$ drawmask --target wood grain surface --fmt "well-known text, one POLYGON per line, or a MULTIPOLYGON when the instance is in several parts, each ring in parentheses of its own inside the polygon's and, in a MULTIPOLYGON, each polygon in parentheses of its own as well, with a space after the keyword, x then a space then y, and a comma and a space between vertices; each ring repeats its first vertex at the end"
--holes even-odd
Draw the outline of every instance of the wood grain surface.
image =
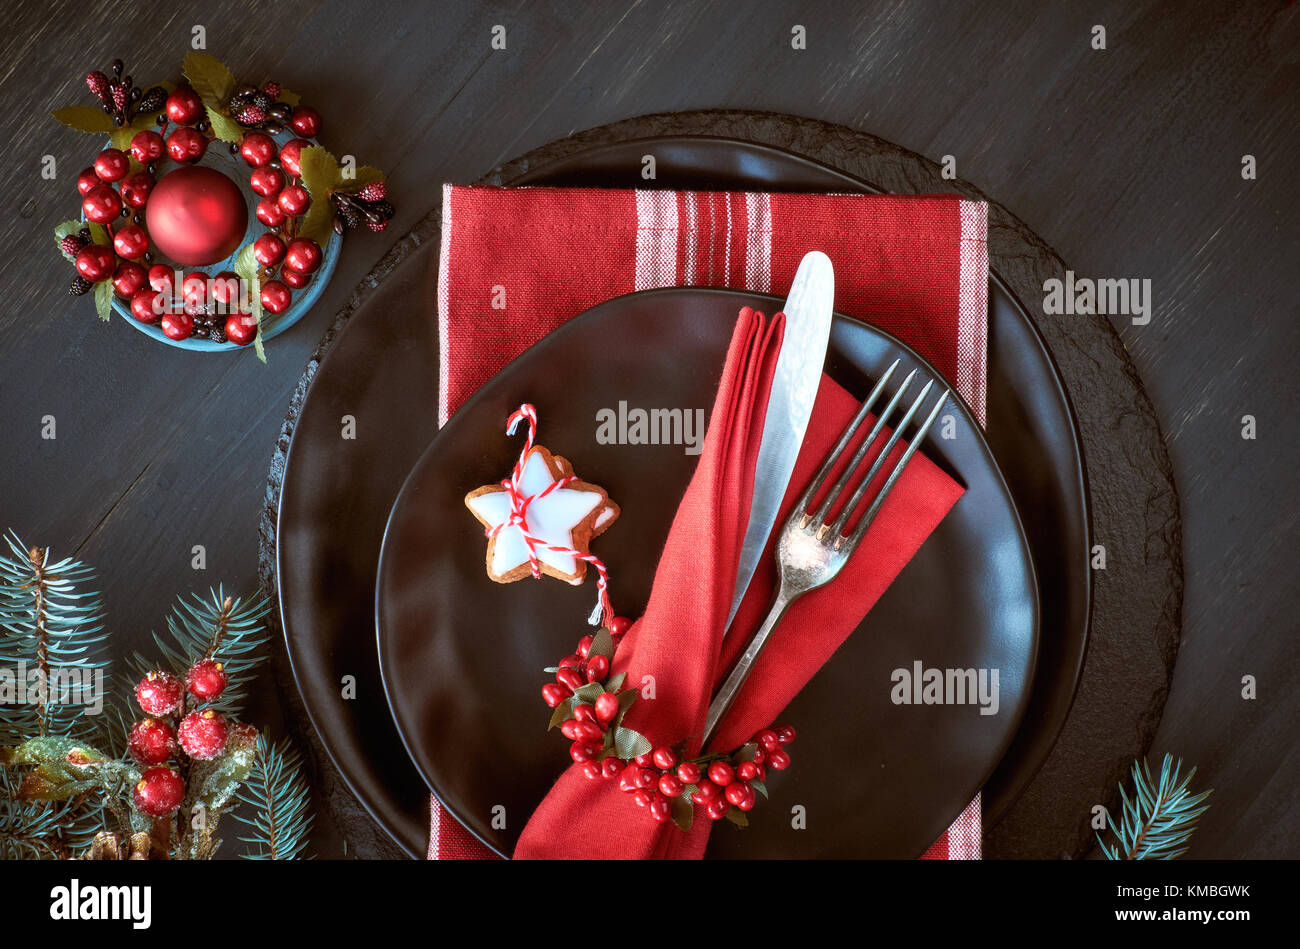
MULTIPOLYGON (((0 525, 95 565, 123 655, 143 645, 177 594, 218 583, 250 592, 257 586, 257 522, 276 433, 304 365, 324 331, 373 267, 434 204, 442 180, 470 181, 506 159, 566 134, 635 115, 712 107, 783 112, 859 128, 937 161, 953 154, 959 178, 1001 203, 1082 275, 1151 278, 1156 305, 1146 327, 1115 320, 1164 430, 1182 505, 1186 578, 1181 649, 1152 754, 1171 751, 1199 766, 1197 783, 1215 787, 1214 804, 1192 842, 1191 857, 1300 857, 1300 761, 1292 734, 1300 705, 1295 579, 1297 430, 1295 360, 1300 351, 1293 277, 1300 271, 1300 231, 1294 220, 1300 165, 1300 7, 1271 2, 1047 4, 829 3, 719 3, 288 3, 173 4, 148 16, 128 3, 12 3, 7 6, 0 110, 7 133, 0 275, 0 388, 5 452, 0 457, 0 525), (349 240, 334 280, 310 315, 268 347, 269 367, 244 354, 193 354, 165 348, 117 321, 100 325, 88 300, 64 295, 71 273, 48 237, 54 224, 76 214, 74 179, 99 144, 48 119, 54 107, 90 103, 82 76, 121 55, 138 81, 176 77, 196 23, 205 27, 208 49, 247 79, 276 78, 322 108, 327 146, 388 170, 398 215, 386 234, 349 240), (489 49, 492 25, 507 26, 507 50, 489 49), (192 545, 207 547, 207 571, 190 569, 192 545), (1242 675, 1258 677, 1258 699, 1241 699, 1242 675), (41 416, 56 416, 58 439, 40 439, 41 416), (790 49, 792 25, 807 27, 807 50, 790 49), (1090 48, 1092 25, 1106 26, 1107 49, 1090 48), (1241 179, 1244 154, 1256 156, 1258 180, 1241 179), (1241 417, 1257 418, 1258 438, 1241 439, 1241 417), (58 161, 56 180, 40 177, 43 155, 58 161)), ((383 852, 382 835, 345 835, 323 818, 315 848, 322 856, 383 852)), ((304 723, 281 718, 270 679, 252 718, 293 734, 304 723)))

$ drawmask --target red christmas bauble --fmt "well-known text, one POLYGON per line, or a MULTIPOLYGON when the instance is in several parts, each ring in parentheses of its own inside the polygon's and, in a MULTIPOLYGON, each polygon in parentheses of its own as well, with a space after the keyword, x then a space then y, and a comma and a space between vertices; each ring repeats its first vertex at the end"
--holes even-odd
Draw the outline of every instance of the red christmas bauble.
POLYGON ((227 175, 206 166, 180 167, 163 176, 152 189, 146 208, 146 220, 149 234, 155 247, 172 260, 187 266, 201 266, 221 261, 238 249, 246 231, 248 220, 247 206, 240 188, 227 175))

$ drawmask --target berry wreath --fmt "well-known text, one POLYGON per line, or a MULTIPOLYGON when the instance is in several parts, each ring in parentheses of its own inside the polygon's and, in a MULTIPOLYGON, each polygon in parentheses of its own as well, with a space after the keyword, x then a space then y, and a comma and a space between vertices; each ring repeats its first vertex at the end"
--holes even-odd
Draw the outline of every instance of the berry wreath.
POLYGON ((77 297, 93 290, 97 311, 104 321, 114 309, 139 329, 163 341, 192 350, 235 350, 251 344, 264 362, 263 340, 287 328, 307 311, 331 275, 344 233, 362 227, 382 232, 393 215, 382 172, 347 159, 342 164, 315 141, 322 128, 321 114, 275 82, 241 83, 217 58, 191 51, 182 65, 185 84, 160 83, 141 90, 116 59, 109 72, 91 71, 85 79, 100 108, 76 106, 56 110, 52 116, 75 130, 109 136, 109 144, 76 179, 83 218, 63 222, 54 230, 59 249, 77 270, 68 292, 77 297), (209 148, 218 139, 229 148, 209 148))

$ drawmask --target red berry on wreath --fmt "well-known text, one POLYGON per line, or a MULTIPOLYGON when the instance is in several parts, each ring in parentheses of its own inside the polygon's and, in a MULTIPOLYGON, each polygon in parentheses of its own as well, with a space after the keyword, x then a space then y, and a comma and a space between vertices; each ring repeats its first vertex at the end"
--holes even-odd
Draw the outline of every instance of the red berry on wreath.
POLYGON ((634 800, 638 806, 648 807, 656 800, 656 796, 651 791, 641 788, 634 792, 634 800))
POLYGON ((615 757, 608 757, 602 763, 602 773, 605 778, 612 778, 617 776, 624 771, 624 764, 622 760, 615 757))
POLYGON ((583 659, 589 658, 590 649, 594 641, 594 636, 589 634, 584 636, 580 639, 576 650, 576 654, 583 659))
POLYGON ((662 776, 659 781, 658 786, 659 792, 666 797, 677 797, 683 792, 684 788, 683 782, 673 774, 669 773, 662 776))
POLYGON ((638 787, 648 789, 656 787, 660 777, 660 773, 649 767, 639 769, 636 778, 638 787))
POLYGON ((294 177, 301 177, 301 153, 304 148, 311 147, 312 143, 302 138, 295 138, 284 145, 280 148, 279 159, 284 170, 294 177))
POLYGON ((257 321, 251 314, 237 313, 228 317, 225 324, 225 333, 229 341, 241 345, 246 345, 255 339, 257 331, 257 321))
POLYGON ((796 736, 796 731, 791 725, 780 725, 775 730, 779 741, 783 745, 793 742, 796 736))
POLYGON ((714 784, 724 787, 732 783, 734 779, 734 773, 732 767, 727 762, 721 761, 714 761, 708 768, 708 777, 714 784))
POLYGON ((318 111, 306 106, 299 106, 290 116, 289 123, 292 129, 300 136, 304 138, 312 138, 318 136, 321 125, 321 119, 318 111))
POLYGON ((208 275, 202 271, 195 271, 185 275, 181 284, 181 295, 184 302, 190 304, 205 304, 207 299, 208 275))
POLYGON ((707 805, 706 812, 707 816, 714 820, 719 820, 725 817, 730 809, 729 803, 724 798, 719 798, 712 801, 707 805))
POLYGON ((582 676, 573 668, 563 667, 556 672, 555 677, 558 683, 566 687, 572 692, 576 691, 584 684, 582 676))
POLYGON ((135 723, 129 732, 128 741, 128 752, 139 763, 146 766, 161 764, 174 756, 176 748, 175 732, 169 724, 153 718, 146 718, 135 723))
POLYGON ((684 762, 677 767, 676 772, 677 777, 685 784, 690 784, 697 785, 701 779, 702 773, 698 765, 692 762, 684 762))
POLYGON ((736 805, 741 811, 748 811, 753 809, 757 802, 757 792, 750 786, 744 784, 744 798, 740 803, 736 805))
POLYGON ((114 270, 114 254, 109 248, 96 244, 88 244, 77 253, 75 260, 75 267, 80 276, 91 282, 98 282, 109 278, 114 270))
POLYGON ((224 747, 228 736, 228 730, 224 717, 209 708, 201 712, 192 712, 181 721, 178 732, 179 742, 182 748, 190 757, 201 760, 209 760, 216 757, 224 747))
POLYGON ((158 264, 151 267, 148 272, 149 285, 153 289, 159 291, 170 291, 173 285, 174 273, 173 269, 166 265, 158 264))
POLYGON ((208 140, 200 133, 194 129, 187 126, 183 126, 173 131, 167 138, 166 143, 167 154, 174 161, 181 163, 195 163, 202 158, 206 149, 208 140))
POLYGON ((166 715, 175 713, 180 703, 184 687, 179 679, 167 672, 157 670, 149 672, 137 685, 136 690, 137 700, 143 711, 150 715, 166 715))
POLYGON ((83 197, 93 188, 102 183, 92 167, 88 167, 78 174, 76 184, 77 190, 83 197))
POLYGON ((649 768, 652 764, 652 755, 648 753, 636 756, 632 762, 641 768, 649 768))
POLYGON ((147 280, 147 272, 141 264, 128 260, 119 264, 113 275, 113 284, 115 293, 121 298, 129 300, 139 291, 145 287, 147 280))
POLYGON ((261 236, 254 242, 254 255, 261 265, 267 267, 275 266, 284 257, 285 245, 282 239, 276 235, 268 233, 261 236))
POLYGON ((211 659, 204 659, 194 664, 187 673, 186 682, 189 693, 202 701, 209 702, 219 697, 227 685, 227 677, 222 663, 211 659))
POLYGON ((576 670, 580 670, 582 663, 582 658, 576 654, 570 654, 560 659, 556 666, 563 668, 571 668, 576 670))
POLYGON ((172 91, 167 97, 164 108, 168 119, 177 125, 186 126, 197 122, 205 113, 202 101, 197 93, 191 88, 187 86, 181 86, 172 91))
POLYGON ((250 132, 245 134, 240 145, 240 155, 248 165, 258 168, 266 165, 277 156, 276 144, 270 136, 260 132, 250 132))
POLYGON ((574 741, 570 747, 570 753, 572 760, 576 763, 583 763, 593 760, 599 753, 600 747, 581 741, 574 741))
POLYGON ((573 717, 579 721, 590 722, 597 722, 593 706, 586 704, 580 704, 574 707, 573 717))
POLYGON ((357 193, 357 197, 362 200, 370 202, 376 202, 384 200, 386 193, 385 183, 381 180, 369 183, 357 193))
POLYGON ((114 249, 118 256, 128 260, 136 260, 149 250, 149 243, 147 235, 143 228, 138 225, 132 224, 119 229, 114 236, 113 241, 114 249))
POLYGON ((785 769, 790 765, 791 761, 789 754, 783 750, 779 749, 768 755, 767 764, 774 770, 780 771, 785 769))
POLYGON ((652 761, 654 765, 662 770, 668 770, 673 768, 677 762, 676 754, 669 748, 665 746, 661 746, 652 752, 652 761))
POLYGON ((309 192, 302 185, 292 185, 281 191, 277 199, 279 206, 284 213, 290 217, 298 217, 305 214, 312 201, 309 192))
POLYGON ((750 790, 747 785, 740 782, 735 782, 727 786, 724 792, 724 796, 729 803, 738 807, 746 800, 746 791, 750 790))
POLYGON ((95 223, 104 224, 114 220, 120 213, 122 204, 118 194, 110 185, 102 182, 89 190, 83 197, 82 209, 87 220, 95 223))
POLYGON ((652 801, 649 806, 649 811, 652 818, 657 822, 664 822, 670 817, 671 811, 671 807, 669 802, 665 797, 661 797, 652 801))
POLYGON ((285 266, 281 268, 280 277, 283 282, 293 289, 300 289, 304 287, 309 283, 311 279, 308 275, 299 273, 291 268, 285 266))
POLYGON ((768 728, 760 731, 754 736, 753 741, 757 742, 764 751, 769 753, 780 748, 781 744, 776 732, 772 729, 768 728))
POLYGON ((599 779, 602 775, 602 770, 601 765, 593 761, 589 761, 583 765, 582 772, 589 779, 599 779))
POLYGON ((618 616, 611 620, 608 626, 610 632, 612 636, 617 637, 623 635, 632 626, 632 621, 625 617, 618 616))
POLYGON ((98 178, 105 182, 116 182, 126 176, 130 169, 130 162, 125 153, 115 148, 109 148, 100 152, 94 161, 93 167, 98 178))
POLYGON ((610 671, 610 663, 607 657, 601 655, 597 655, 590 658, 587 663, 587 667, 586 678, 589 683, 603 681, 610 671))
POLYGON ((318 269, 322 260, 322 252, 318 242, 308 238, 298 237, 289 242, 286 250, 285 265, 302 274, 310 275, 318 269))
POLYGON ((266 197, 259 201, 255 210, 255 215, 260 222, 269 228, 279 228, 287 218, 273 197, 266 197))
POLYGON ((758 766, 751 761, 738 763, 735 770, 736 774, 740 781, 748 782, 758 778, 758 766))
POLYGON ((542 694, 544 702, 551 708, 555 708, 566 698, 568 694, 564 688, 554 683, 550 683, 542 687, 542 694))
POLYGON ((570 718, 561 723, 560 729, 562 736, 571 741, 579 741, 579 727, 581 723, 575 718, 570 718))
POLYGON ((128 207, 139 208, 145 206, 155 183, 154 177, 146 171, 139 171, 127 177, 121 184, 121 199, 128 207))
POLYGON ((209 293, 213 301, 227 308, 231 307, 239 302, 242 285, 238 276, 235 272, 226 270, 218 273, 209 283, 209 293))
POLYGON ((603 740, 604 733, 599 724, 589 721, 579 721, 577 724, 577 739, 589 743, 601 743, 603 740))
POLYGON ((141 289, 132 295, 130 303, 131 314, 137 321, 147 324, 156 323, 167 308, 167 292, 150 289, 141 289))
POLYGON ((145 771, 141 779, 135 786, 133 793, 133 802, 136 809, 146 815, 153 817, 163 817, 175 812, 182 802, 185 791, 184 782, 175 771, 167 767, 154 767, 145 771))
POLYGON ((250 185, 253 191, 264 198, 270 198, 279 194, 285 183, 284 173, 276 169, 268 167, 258 167, 250 174, 250 185))
POLYGON ((161 320, 161 326, 164 333, 168 338, 175 340, 183 340, 193 335, 193 317, 188 313, 181 311, 179 312, 168 312, 163 314, 161 320))
POLYGON ((617 695, 611 692, 603 692, 596 700, 594 704, 594 713, 598 721, 604 724, 610 723, 617 716, 619 709, 619 701, 617 695))
MULTIPOLYGON (((626 767, 621 772, 619 783, 619 790, 626 793, 631 793, 636 791, 640 788, 637 782, 637 769, 626 767)), ((607 762, 615 759, 606 759, 607 762)))
POLYGON ((161 135, 151 129, 145 129, 136 133, 131 140, 129 148, 132 158, 141 165, 147 165, 157 162, 164 154, 165 144, 161 135))

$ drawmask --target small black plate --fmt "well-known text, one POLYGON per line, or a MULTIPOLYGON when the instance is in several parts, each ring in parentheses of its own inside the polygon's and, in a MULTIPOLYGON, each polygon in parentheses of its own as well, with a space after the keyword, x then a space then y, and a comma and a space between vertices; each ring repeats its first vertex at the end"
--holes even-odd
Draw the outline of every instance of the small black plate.
MULTIPOLYGON (((538 406, 539 442, 570 459, 582 476, 605 487, 624 510, 619 522, 596 543, 615 578, 619 611, 634 617, 644 608, 661 548, 697 459, 678 445, 601 445, 595 440, 597 410, 627 405, 710 410, 736 314, 746 305, 771 313, 781 309, 781 299, 722 290, 670 289, 631 294, 597 306, 541 340, 484 385, 448 422, 413 469, 392 510, 381 554, 376 606, 381 673, 395 720, 413 760, 443 805, 496 852, 509 855, 527 818, 568 763, 566 740, 544 729, 549 713, 541 701, 542 669, 567 652, 582 633, 593 587, 573 588, 552 580, 499 585, 485 576, 483 530, 462 503, 466 491, 505 477, 519 451, 519 439, 504 436, 503 422, 523 400, 538 406), (505 807, 505 829, 492 827, 498 806, 505 807)), ((831 661, 808 683, 783 717, 800 730, 793 769, 769 780, 774 803, 754 810, 748 831, 712 834, 710 857, 917 857, 958 816, 1002 759, 1027 705, 1036 652, 1039 592, 1028 548, 1011 496, 973 417, 953 398, 954 438, 929 437, 924 451, 966 487, 966 492, 831 661), (997 670, 997 713, 984 715, 976 705, 893 705, 891 672, 919 661, 927 668, 997 670), (797 802, 817 818, 792 831, 788 807, 797 802)), ((932 379, 938 373, 895 338, 860 322, 837 314, 828 347, 827 372, 860 399, 894 359, 932 379)), ((628 801, 629 819, 645 819, 628 801)), ((770 648, 780 649, 779 627, 770 648)))

